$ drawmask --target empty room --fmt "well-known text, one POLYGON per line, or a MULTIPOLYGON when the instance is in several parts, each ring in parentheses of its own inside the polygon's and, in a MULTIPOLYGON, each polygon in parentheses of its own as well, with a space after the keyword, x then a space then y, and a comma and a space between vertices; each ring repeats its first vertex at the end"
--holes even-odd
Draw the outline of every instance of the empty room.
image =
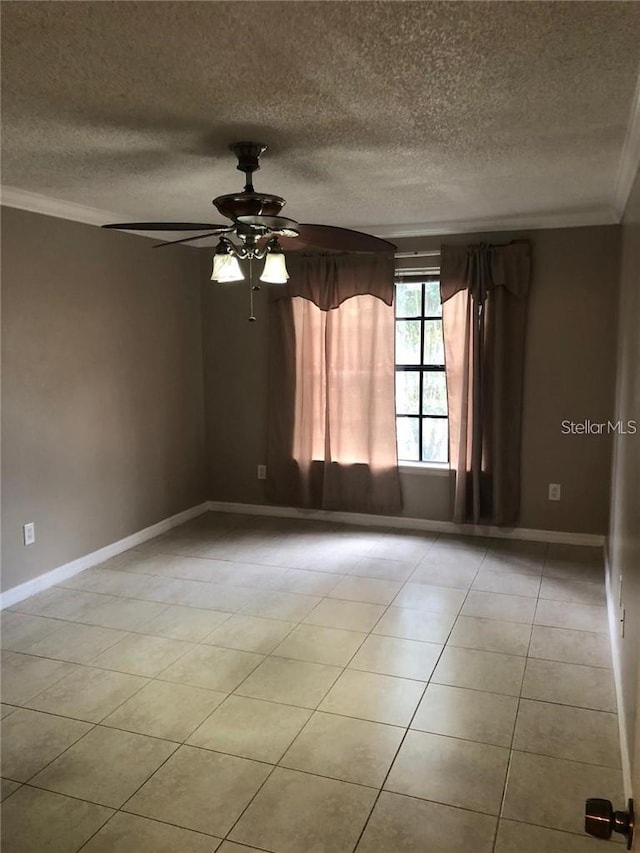
POLYGON ((1 4, 2 531, 0 708, 1 848, 6 853, 589 853, 640 848, 633 807, 640 781, 640 1, 398 0, 4 0, 1 4))

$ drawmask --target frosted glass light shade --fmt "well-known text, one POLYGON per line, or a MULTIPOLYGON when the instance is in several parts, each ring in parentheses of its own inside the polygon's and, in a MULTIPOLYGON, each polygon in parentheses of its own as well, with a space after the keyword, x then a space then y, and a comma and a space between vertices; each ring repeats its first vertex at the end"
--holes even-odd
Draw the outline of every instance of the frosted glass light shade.
POLYGON ((276 252, 270 252, 266 257, 263 271, 260 276, 260 280, 267 283, 281 284, 285 284, 289 278, 288 272, 286 266, 284 253, 276 252))
POLYGON ((228 283, 243 280, 245 277, 242 271, 237 258, 230 254, 215 254, 213 261, 213 268, 211 278, 212 281, 217 281, 223 283, 228 283))

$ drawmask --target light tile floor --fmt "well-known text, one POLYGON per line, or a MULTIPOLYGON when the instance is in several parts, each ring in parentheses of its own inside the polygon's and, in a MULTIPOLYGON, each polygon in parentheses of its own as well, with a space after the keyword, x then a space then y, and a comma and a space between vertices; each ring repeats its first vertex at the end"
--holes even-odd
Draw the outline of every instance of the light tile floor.
POLYGON ((602 846, 582 833, 583 801, 593 795, 623 802, 616 713, 599 549, 422 534, 315 522, 210 513, 8 609, 3 615, 2 795, 3 799, 2 849, 7 853, 239 853, 258 850, 278 853, 596 853, 602 846))

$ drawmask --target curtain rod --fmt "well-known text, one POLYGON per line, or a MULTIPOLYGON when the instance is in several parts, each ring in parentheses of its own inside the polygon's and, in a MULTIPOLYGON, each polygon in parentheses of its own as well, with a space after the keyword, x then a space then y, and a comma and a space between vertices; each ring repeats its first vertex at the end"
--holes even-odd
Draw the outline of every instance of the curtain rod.
POLYGON ((429 268, 415 268, 408 270, 395 270, 395 280, 398 281, 421 278, 419 279, 430 278, 438 278, 441 270, 437 267, 433 267, 429 268))
POLYGON ((439 257, 441 253, 439 249, 435 249, 433 250, 412 251, 404 252, 396 252, 394 256, 396 259, 407 258, 430 257, 439 257))

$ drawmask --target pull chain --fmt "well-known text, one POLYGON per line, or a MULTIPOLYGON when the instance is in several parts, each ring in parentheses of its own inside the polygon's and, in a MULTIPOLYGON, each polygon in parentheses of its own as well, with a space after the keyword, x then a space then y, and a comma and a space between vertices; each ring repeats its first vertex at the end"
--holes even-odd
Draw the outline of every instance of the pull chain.
POLYGON ((256 318, 254 314, 254 302, 253 271, 253 260, 250 256, 249 261, 249 277, 250 299, 250 311, 249 322, 255 322, 256 318))
POLYGON ((251 256, 249 259, 249 276, 250 298, 250 311, 249 322, 255 322, 257 318, 255 317, 254 310, 254 291, 259 291, 261 288, 253 283, 253 259, 251 256))

